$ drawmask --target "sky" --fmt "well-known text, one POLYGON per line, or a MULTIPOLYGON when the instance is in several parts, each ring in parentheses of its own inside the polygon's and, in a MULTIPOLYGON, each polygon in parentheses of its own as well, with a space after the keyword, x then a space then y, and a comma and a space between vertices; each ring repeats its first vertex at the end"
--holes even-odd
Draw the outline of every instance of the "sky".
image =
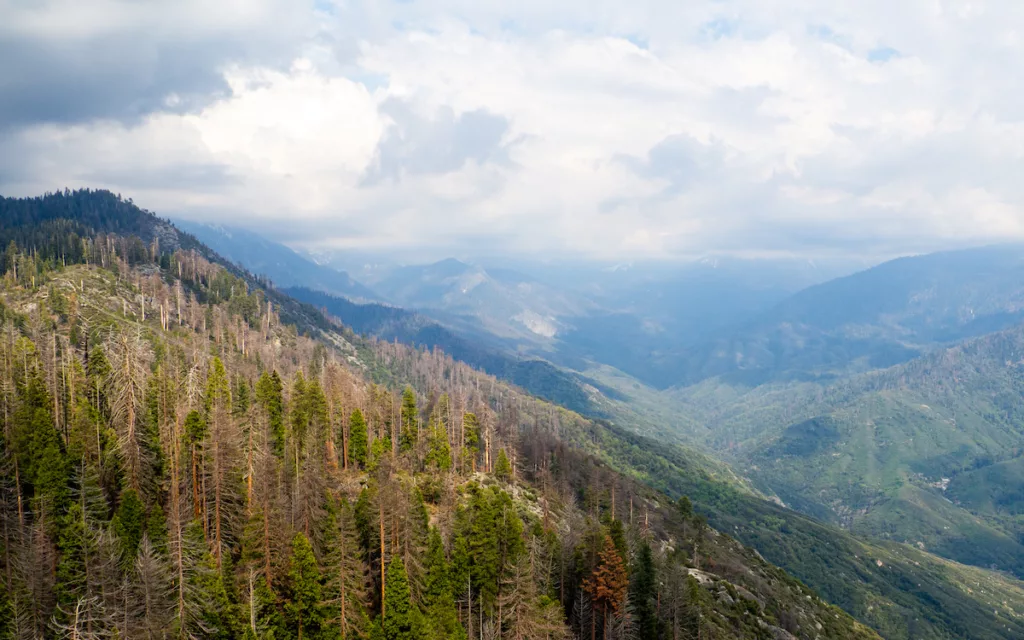
POLYGON ((1024 4, 1014 0, 750 0, 488 1, 180 0, 0 0, 0 195, 25 197, 64 187, 108 188, 163 216, 247 227, 300 249, 382 251, 427 258, 474 253, 616 259, 672 259, 707 254, 825 256, 882 256, 1024 239, 1024 4))

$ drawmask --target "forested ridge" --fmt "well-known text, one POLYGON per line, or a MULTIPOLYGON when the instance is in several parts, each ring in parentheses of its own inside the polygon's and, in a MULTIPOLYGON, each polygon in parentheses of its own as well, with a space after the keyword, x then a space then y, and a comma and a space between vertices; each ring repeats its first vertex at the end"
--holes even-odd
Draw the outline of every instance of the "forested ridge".
POLYGON ((442 354, 357 337, 322 318, 307 328, 284 323, 274 294, 214 262, 202 251, 140 231, 142 237, 115 234, 87 224, 35 245, 21 246, 36 220, 28 217, 17 227, 4 226, 0 359, 2 580, 0 638, 756 638, 871 638, 873 633, 753 552, 711 528, 686 498, 676 501, 613 470, 614 457, 598 449, 600 427, 571 412, 540 401, 442 354))

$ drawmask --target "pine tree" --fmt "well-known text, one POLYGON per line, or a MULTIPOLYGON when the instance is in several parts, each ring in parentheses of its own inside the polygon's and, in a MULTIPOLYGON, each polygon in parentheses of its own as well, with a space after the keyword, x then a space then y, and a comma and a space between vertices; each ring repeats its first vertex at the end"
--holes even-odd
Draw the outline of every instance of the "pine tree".
POLYGON ((134 564, 145 529, 145 518, 144 507, 135 489, 126 489, 122 494, 120 503, 112 521, 112 527, 118 538, 120 544, 122 557, 129 567, 134 564))
POLYGON ((297 640, 307 639, 312 640, 319 638, 325 618, 322 599, 321 575, 308 538, 300 532, 293 537, 289 573, 289 599, 285 606, 286 615, 290 631, 296 634, 297 640))
POLYGON ((412 388, 407 386, 404 390, 402 395, 401 416, 401 431, 399 441, 399 450, 404 452, 412 450, 416 444, 418 436, 418 412, 415 394, 412 388))
POLYGON ((406 571, 400 556, 396 555, 389 564, 386 572, 384 610, 381 622, 381 627, 385 640, 412 640, 417 637, 414 633, 414 615, 410 601, 410 591, 406 571))
POLYGON ((272 440, 271 441, 274 455, 283 459, 285 442, 284 411, 282 394, 283 390, 283 383, 276 370, 270 373, 264 371, 257 383, 256 390, 256 397, 267 416, 272 440))
POLYGON ((632 601, 637 622, 637 633, 642 638, 658 638, 660 627, 656 612, 657 590, 657 574, 650 545, 644 540, 640 546, 633 571, 631 576, 632 580, 630 597, 632 601))
POLYGON ((347 451, 349 462, 358 468, 365 467, 367 460, 367 443, 368 435, 366 422, 362 413, 357 407, 352 412, 350 419, 349 436, 347 451))
POLYGON ((494 473, 497 478, 504 481, 509 481, 512 476, 512 467, 504 449, 500 449, 497 458, 495 465, 494 473))
POLYGON ((428 438, 428 450, 424 461, 428 469, 439 471, 448 471, 451 467, 451 450, 448 441, 447 431, 439 424, 433 422, 428 438))
POLYGON ((480 427, 478 417, 473 413, 465 413, 463 417, 463 434, 465 454, 471 462, 471 468, 475 473, 480 446, 480 427))
POLYGON ((423 591, 423 606, 427 623, 427 638, 439 640, 465 637, 465 632, 458 620, 448 564, 445 557, 443 540, 437 528, 431 528, 428 538, 428 547, 425 560, 425 583, 423 591))

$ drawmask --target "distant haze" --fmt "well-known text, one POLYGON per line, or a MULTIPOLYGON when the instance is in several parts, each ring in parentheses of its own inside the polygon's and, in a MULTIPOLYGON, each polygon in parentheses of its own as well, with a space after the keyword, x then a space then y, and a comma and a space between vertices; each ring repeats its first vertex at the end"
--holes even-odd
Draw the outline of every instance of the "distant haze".
POLYGON ((109 188, 164 216, 244 226, 297 249, 389 253, 399 265, 455 257, 496 256, 605 261, 690 260, 705 255, 877 259, 1024 237, 1024 183, 1019 178, 1024 142, 1023 14, 1012 0, 825 3, 802 0, 520 2, 280 0, 222 3, 179 0, 28 3, 0 0, 0 194, 24 197, 67 186, 109 188))

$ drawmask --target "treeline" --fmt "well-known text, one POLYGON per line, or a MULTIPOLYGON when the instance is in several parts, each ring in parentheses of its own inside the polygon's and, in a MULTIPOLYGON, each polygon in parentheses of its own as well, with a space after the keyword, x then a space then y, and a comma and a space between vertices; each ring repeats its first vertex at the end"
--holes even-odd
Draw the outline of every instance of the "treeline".
POLYGON ((284 326, 263 294, 192 252, 150 253, 157 261, 132 269, 117 246, 96 268, 80 268, 64 278, 59 265, 45 287, 5 274, 6 322, 0 343, 3 437, 0 507, 3 553, 0 638, 558 638, 761 637, 764 621, 782 624, 781 603, 735 594, 718 602, 687 567, 709 566, 738 575, 750 572, 741 566, 715 565, 711 532, 688 508, 664 512, 657 499, 566 443, 583 435, 579 416, 534 400, 442 355, 375 341, 327 346, 284 326), (383 368, 408 387, 367 383, 363 372, 383 368))

